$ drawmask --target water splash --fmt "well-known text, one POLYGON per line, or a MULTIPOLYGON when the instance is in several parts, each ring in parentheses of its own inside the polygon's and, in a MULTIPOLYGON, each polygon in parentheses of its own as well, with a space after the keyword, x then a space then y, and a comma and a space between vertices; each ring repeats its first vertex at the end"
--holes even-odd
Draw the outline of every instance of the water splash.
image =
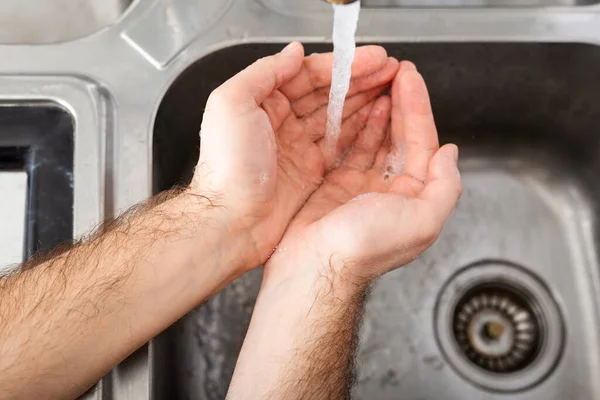
POLYGON ((347 5, 333 4, 334 14, 333 41, 334 46, 332 80, 328 109, 328 115, 326 135, 325 140, 326 146, 326 150, 329 155, 335 154, 336 145, 340 135, 342 122, 344 102, 349 89, 351 76, 351 66, 355 55, 356 45, 355 37, 360 11, 360 0, 347 5))

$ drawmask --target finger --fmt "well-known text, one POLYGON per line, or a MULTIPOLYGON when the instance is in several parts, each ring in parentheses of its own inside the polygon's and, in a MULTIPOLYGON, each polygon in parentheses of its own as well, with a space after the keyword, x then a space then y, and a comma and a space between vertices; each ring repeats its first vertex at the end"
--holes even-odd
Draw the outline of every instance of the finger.
MULTIPOLYGON (((282 91, 291 101, 296 100, 318 89, 331 85, 333 62, 333 54, 331 53, 313 55, 306 57, 298 74, 281 88, 282 91)), ((387 63, 387 52, 383 47, 377 46, 365 46, 357 48, 352 66, 352 78, 368 75, 382 68, 387 63)))
POLYGON ((391 109, 391 99, 387 96, 381 96, 375 103, 372 109, 365 128, 360 132, 351 150, 344 160, 342 165, 348 168, 356 169, 362 171, 367 171, 372 167, 379 149, 385 137, 386 129, 389 121, 391 109))
MULTIPOLYGON (((349 98, 345 100, 342 118, 344 121, 378 97, 387 89, 388 85, 382 85, 349 98)), ((328 115, 328 111, 327 106, 323 106, 314 113, 306 117, 301 120, 305 125, 313 141, 317 141, 323 138, 326 132, 326 128, 328 115)))
POLYGON ((262 104, 265 99, 275 90, 296 76, 300 70, 304 54, 303 46, 298 42, 294 42, 289 45, 280 53, 259 60, 226 82, 212 94, 235 109, 243 111, 250 109, 262 104))
POLYGON ((416 71, 415 65, 409 61, 402 61, 399 66, 399 71, 392 85, 392 97, 393 101, 392 112, 392 121, 391 128, 392 130, 390 151, 387 157, 386 162, 384 167, 390 175, 398 175, 404 172, 404 165, 406 152, 404 140, 404 120, 402 110, 399 104, 399 86, 400 82, 399 78, 401 72, 412 71, 416 71))
POLYGON ((274 131, 277 132, 287 117, 290 116, 291 112, 290 104, 288 100, 279 90, 275 90, 263 101, 262 106, 268 116, 274 131))
POLYGON ((462 184, 458 167, 458 149, 455 145, 451 144, 442 147, 432 158, 428 169, 428 182, 425 188, 422 192, 419 197, 427 203, 427 213, 430 213, 433 219, 433 223, 440 223, 440 228, 446 221, 454 210, 462 192, 462 184))
MULTIPOLYGON (((349 90, 346 96, 347 99, 359 93, 384 85, 386 85, 392 81, 398 70, 398 61, 393 58, 389 58, 384 66, 380 69, 368 75, 352 79, 350 85, 349 90)), ((329 103, 329 99, 331 87, 330 85, 318 89, 292 102, 292 108, 295 114, 299 117, 303 117, 309 115, 329 103)))
POLYGON ((383 142, 378 152, 377 153, 374 165, 374 168, 382 173, 386 165, 386 162, 390 151, 391 145, 391 125, 388 121, 388 124, 383 142))
POLYGON ((426 181, 429 162, 439 148, 439 142, 428 93, 424 80, 418 72, 409 68, 405 69, 403 64, 393 85, 392 92, 393 111, 392 118, 392 146, 400 149, 400 143, 403 143, 406 155, 405 160, 405 173, 421 181, 426 181))
POLYGON ((374 101, 364 106, 357 112, 344 121, 341 128, 341 133, 334 147, 327 137, 323 138, 319 143, 320 148, 321 148, 326 159, 326 166, 329 168, 337 164, 343 157, 357 137, 358 133, 364 129, 366 125, 374 105, 374 101))

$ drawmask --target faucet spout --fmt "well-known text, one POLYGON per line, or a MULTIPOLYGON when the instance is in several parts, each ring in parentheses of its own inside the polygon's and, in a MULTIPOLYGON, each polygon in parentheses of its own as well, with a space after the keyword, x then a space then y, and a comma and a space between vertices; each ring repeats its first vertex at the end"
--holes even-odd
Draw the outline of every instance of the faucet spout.
POLYGON ((335 4, 348 4, 356 2, 358 0, 324 0, 327 1, 328 3, 335 4))

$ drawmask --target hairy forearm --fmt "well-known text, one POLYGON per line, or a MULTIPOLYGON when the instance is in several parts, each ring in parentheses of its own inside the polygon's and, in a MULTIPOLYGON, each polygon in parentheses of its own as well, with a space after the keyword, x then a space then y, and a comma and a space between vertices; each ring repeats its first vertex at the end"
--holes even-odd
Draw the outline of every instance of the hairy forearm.
POLYGON ((72 398, 84 391, 120 361, 224 285, 231 277, 221 268, 226 262, 217 241, 225 241, 227 234, 213 218, 213 207, 205 199, 186 194, 179 194, 163 201, 155 201, 125 215, 95 235, 54 257, 33 261, 25 265, 22 272, 0 280, 0 398, 72 398))
MULTIPOLYGON (((345 399, 350 397, 355 377, 355 359, 358 342, 358 332, 368 291, 367 282, 346 282, 339 276, 307 272, 288 278, 273 277, 271 273, 279 265, 267 265, 263 284, 233 378, 227 399, 345 399)), ((297 265, 299 270, 306 266, 297 265)))

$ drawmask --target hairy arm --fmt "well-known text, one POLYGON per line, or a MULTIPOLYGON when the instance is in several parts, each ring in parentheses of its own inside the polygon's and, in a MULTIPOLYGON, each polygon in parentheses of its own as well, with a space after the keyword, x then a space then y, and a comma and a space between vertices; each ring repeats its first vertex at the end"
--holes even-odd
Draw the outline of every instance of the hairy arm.
POLYGON ((314 260, 305 263, 300 261, 293 266, 268 265, 247 336, 244 343, 228 395, 228 399, 349 399, 355 382, 355 360, 358 343, 358 334, 369 286, 367 281, 350 281, 339 275, 331 275, 329 266, 323 265, 319 268, 323 273, 315 273, 314 260), (285 269, 305 270, 305 274, 286 277, 281 272, 285 269))
POLYGON ((226 230, 222 210, 203 197, 190 194, 171 192, 129 212, 107 225, 91 237, 57 254, 34 260, 23 266, 22 272, 0 279, 0 399, 73 398, 82 393, 120 361, 233 279, 234 263, 228 256, 236 254, 238 236, 226 230))

